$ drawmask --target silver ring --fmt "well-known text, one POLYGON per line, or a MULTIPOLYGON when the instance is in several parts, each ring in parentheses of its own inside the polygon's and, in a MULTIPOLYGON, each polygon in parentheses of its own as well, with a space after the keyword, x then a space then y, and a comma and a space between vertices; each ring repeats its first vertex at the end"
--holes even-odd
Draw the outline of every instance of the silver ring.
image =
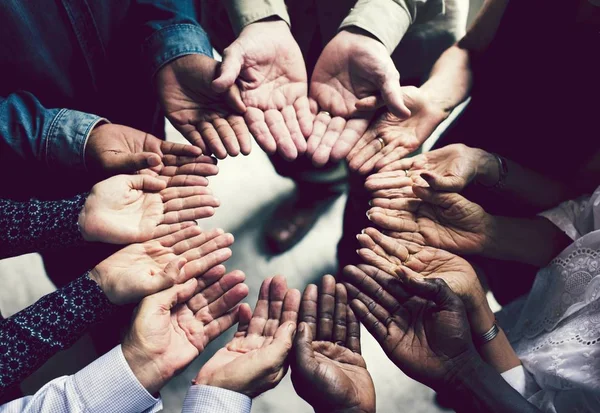
POLYGON ((383 138, 379 137, 376 140, 381 144, 381 148, 378 150, 380 151, 386 146, 384 141, 383 138))
POLYGON ((331 114, 327 111, 321 111, 320 110, 319 115, 324 114, 322 115, 326 115, 326 116, 331 118, 331 114))

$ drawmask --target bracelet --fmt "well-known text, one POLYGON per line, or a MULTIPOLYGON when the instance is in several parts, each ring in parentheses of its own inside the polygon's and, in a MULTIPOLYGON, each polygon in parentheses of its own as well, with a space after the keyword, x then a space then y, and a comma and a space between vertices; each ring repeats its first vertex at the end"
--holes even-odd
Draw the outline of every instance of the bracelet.
POLYGON ((491 341, 498 335, 500 331, 498 326, 496 322, 494 322, 493 326, 485 333, 483 335, 474 338, 475 344, 479 346, 483 345, 491 341))
POLYGON ((506 179, 506 178, 508 174, 508 169, 506 161, 504 158, 497 154, 493 153, 498 163, 498 169, 499 177, 498 181, 493 187, 498 189, 502 189, 505 187, 506 179))

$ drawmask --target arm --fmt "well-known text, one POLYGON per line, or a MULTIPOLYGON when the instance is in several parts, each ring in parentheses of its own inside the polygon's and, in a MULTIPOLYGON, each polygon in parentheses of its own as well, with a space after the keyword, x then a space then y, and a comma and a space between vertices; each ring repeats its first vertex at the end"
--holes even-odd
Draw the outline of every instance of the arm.
POLYGON ((28 92, 21 91, 0 98, 0 148, 4 151, 12 152, 26 161, 34 161, 45 165, 49 168, 73 168, 79 170, 85 170, 85 146, 91 130, 103 119, 95 115, 68 109, 50 108, 45 108, 34 95, 28 92))
POLYGON ((56 201, 41 201, 33 199, 26 202, 22 202, 0 199, 0 258, 4 258, 43 250, 60 246, 72 246, 82 244, 84 240, 78 226, 79 215, 86 201, 87 194, 80 194, 71 199, 56 201))
POLYGON ((112 304, 97 284, 89 278, 87 273, 66 286, 43 297, 34 304, 6 319, 0 321, 0 394, 10 387, 18 383, 34 371, 53 355, 70 346, 81 337, 88 327, 104 319, 113 312, 116 307, 112 304))
POLYGON ((229 0, 225 1, 229 17, 236 34, 239 34, 243 28, 250 24, 266 18, 273 17, 283 20, 290 26, 290 17, 284 0, 229 0))
POLYGON ((129 413, 143 412, 147 413, 160 411, 162 407, 161 400, 155 398, 141 385, 125 358, 120 345, 72 376, 61 377, 51 381, 33 395, 12 401, 0 407, 0 413, 14 412, 25 413, 76 412, 101 413, 108 412, 116 412, 129 413))

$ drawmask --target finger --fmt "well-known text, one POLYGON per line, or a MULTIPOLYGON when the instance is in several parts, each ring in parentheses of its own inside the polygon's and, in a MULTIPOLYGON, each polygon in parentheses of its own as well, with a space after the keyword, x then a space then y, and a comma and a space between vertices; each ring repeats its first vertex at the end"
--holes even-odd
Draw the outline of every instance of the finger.
POLYGON ((273 278, 266 278, 261 285, 257 302, 255 306, 254 312, 248 328, 248 334, 262 335, 269 315, 269 294, 270 288, 273 278))
MULTIPOLYGON (((218 159, 223 159, 227 156, 227 152, 223 143, 220 136, 216 126, 213 122, 206 121, 202 120, 204 121, 199 122, 196 126, 202 137, 202 139, 205 143, 208 149, 207 153, 211 153, 215 155, 218 159)), ((225 123, 227 122, 221 119, 225 123)))
POLYGON ((287 126, 282 113, 280 111, 272 109, 265 112, 265 121, 277 145, 277 151, 285 160, 293 160, 297 158, 298 152, 287 126))
POLYGON ((368 96, 359 100, 355 103, 355 107, 357 111, 375 111, 386 105, 385 102, 380 95, 371 95, 373 96, 368 96))
MULTIPOLYGON (((223 265, 217 265, 205 273, 202 278, 198 279, 198 288, 204 288, 222 277, 226 272, 226 267, 223 265)), ((197 292, 199 291, 201 290, 197 290, 197 292)))
POLYGON ((404 158, 412 152, 418 148, 416 147, 407 147, 403 145, 398 146, 390 152, 384 154, 385 156, 378 160, 375 166, 375 170, 381 170, 391 163, 404 158))
POLYGON ((207 154, 208 152, 207 148, 200 133, 195 125, 186 125, 183 127, 176 127, 182 134, 188 142, 189 142, 194 146, 198 147, 203 154, 207 154))
POLYGON ((202 233, 202 231, 199 227, 195 226, 192 226, 176 232, 172 234, 166 235, 157 239, 156 242, 163 246, 167 248, 172 247, 178 243, 184 240, 196 237, 202 233))
POLYGON ((318 299, 318 319, 317 340, 322 341, 332 341, 335 304, 335 295, 336 283, 335 278, 331 275, 326 275, 322 277, 321 286, 318 299))
POLYGON ((169 288, 154 294, 147 296, 142 302, 140 306, 140 312, 144 312, 144 307, 149 308, 154 308, 168 313, 174 307, 178 304, 183 303, 190 299, 193 296, 196 285, 196 279, 190 279, 186 283, 173 285, 169 288))
POLYGON ((361 354, 360 328, 360 324, 354 312, 348 304, 347 306, 347 327, 346 340, 345 347, 356 353, 361 354))
POLYGON ((311 340, 316 339, 317 327, 318 305, 318 287, 313 284, 309 284, 305 289, 302 298, 300 310, 300 320, 306 324, 309 329, 311 340))
POLYGON ((188 175, 176 175, 171 177, 159 175, 158 177, 162 180, 167 183, 168 188, 172 187, 191 186, 208 186, 208 180, 204 177, 200 176, 188 175))
POLYGON ((227 261, 232 256, 232 252, 229 248, 225 248, 212 252, 201 258, 187 263, 182 270, 182 279, 185 280, 192 278, 196 278, 201 276, 214 267, 227 261))
POLYGON ((260 110, 255 108, 249 107, 244 116, 247 125, 251 133, 259 145, 267 154, 272 155, 277 151, 277 144, 265 120, 265 114, 260 110))
POLYGON ((240 271, 234 271, 225 275, 215 282, 201 290, 191 299, 188 302, 188 307, 195 313, 201 309, 208 306, 212 303, 217 301, 220 297, 224 296, 227 292, 235 287, 239 284, 243 283, 245 279, 245 274, 240 271))
POLYGON ((380 246, 375 243, 371 237, 365 234, 358 234, 356 237, 361 247, 369 249, 378 255, 384 258, 387 258, 387 255, 384 250, 380 246))
POLYGON ((166 183, 158 178, 149 175, 143 174, 129 176, 129 182, 130 188, 135 190, 152 191, 160 191, 166 188, 166 183))
POLYGON ((331 159, 334 161, 339 161, 346 158, 348 154, 360 138, 366 131, 372 116, 370 112, 369 114, 365 114, 355 118, 348 120, 342 132, 336 141, 331 151, 331 159))
POLYGON ((194 216, 203 207, 212 207, 216 208, 220 205, 220 201, 212 195, 197 195, 184 198, 173 199, 164 203, 163 209, 165 214, 171 212, 181 212, 181 215, 188 211, 195 211, 194 214, 187 220, 194 220, 204 217, 202 216, 194 216))
POLYGON ((408 187, 386 189, 382 190, 373 191, 372 196, 374 198, 415 198, 413 191, 413 186, 406 186, 408 187))
POLYGON ((301 298, 301 294, 299 290, 295 289, 289 289, 286 294, 284 299, 282 312, 281 317, 281 324, 288 321, 292 321, 297 324, 301 298))
POLYGON ((443 209, 449 209, 454 205, 458 203, 466 201, 466 199, 457 193, 439 192, 434 191, 431 189, 415 185, 412 189, 415 195, 424 201, 437 206, 441 207, 443 209))
POLYGON ((376 155, 377 155, 382 148, 382 144, 380 140, 375 138, 378 136, 373 136, 361 149, 357 151, 353 154, 351 153, 348 158, 350 160, 348 165, 352 171, 358 171, 364 164, 376 155), (353 156, 350 158, 351 154, 353 156))
POLYGON ((175 223, 185 221, 195 220, 209 217, 213 216, 215 212, 214 208, 210 206, 205 206, 191 209, 187 209, 179 211, 174 211, 165 213, 162 223, 167 224, 175 223))
POLYGON ((209 343, 224 332, 230 328, 238 321, 239 315, 239 306, 235 307, 220 317, 215 320, 210 321, 205 327, 205 332, 207 339, 207 344, 209 343))
POLYGON ((295 364, 291 367, 297 369, 304 375, 317 369, 318 364, 315 359, 315 355, 312 344, 314 338, 311 330, 311 326, 305 322, 301 322, 298 326, 293 347, 295 364))
POLYGON ((155 239, 163 237, 167 235, 175 233, 183 229, 197 225, 195 221, 190 221, 186 222, 179 223, 166 225, 164 224, 158 225, 153 233, 152 239, 155 239))
POLYGON ((404 211, 416 212, 423 202, 417 198, 398 198, 394 199, 380 198, 374 198, 369 202, 370 206, 383 208, 389 210, 404 211))
POLYGON ((172 247, 173 251, 176 255, 181 255, 194 248, 196 248, 224 233, 224 231, 220 228, 203 231, 198 226, 195 230, 189 229, 187 233, 179 234, 177 240, 169 239, 169 245, 162 245, 172 247), (170 243, 175 240, 177 242, 170 243))
POLYGON ((160 155, 152 152, 143 152, 139 153, 116 153, 108 155, 104 163, 104 168, 113 174, 122 173, 130 173, 147 168, 151 168, 160 165, 161 161, 160 155))
POLYGON ((327 130, 328 126, 331 121, 331 117, 325 113, 321 111, 315 118, 311 134, 307 142, 307 153, 309 156, 313 156, 320 144, 327 130))
POLYGON ((212 85, 213 90, 220 93, 224 93, 235 84, 237 78, 241 72, 244 61, 244 56, 242 48, 235 42, 224 50, 222 64, 220 65, 219 76, 213 80, 212 85))
POLYGON ((223 158, 228 154, 235 157, 240 154, 240 148, 236 134, 230 124, 227 120, 220 117, 213 119, 213 124, 215 128, 226 151, 226 152, 223 158))
POLYGON ((185 198, 194 196, 199 195, 212 195, 212 190, 203 186, 177 186, 175 187, 168 187, 160 192, 161 198, 163 202, 167 202, 176 199, 185 198))
POLYGON ((372 174, 365 182, 365 187, 368 191, 373 192, 378 190, 394 188, 401 188, 413 185, 413 180, 409 177, 407 177, 405 171, 393 172, 397 175, 393 177, 386 177, 376 178, 372 174))
POLYGON ((288 355, 292 348, 292 344, 296 328, 296 323, 292 321, 287 321, 280 326, 275 333, 273 341, 269 346, 269 356, 270 364, 278 366, 283 366, 288 355))
POLYGON ((235 337, 245 336, 248 330, 249 326, 252 316, 252 310, 249 304, 244 303, 239 306, 239 314, 238 329, 235 337))
POLYGON ((379 173, 386 172, 405 170, 410 170, 413 164, 413 162, 416 157, 409 158, 404 158, 396 160, 392 162, 381 168, 379 173))
POLYGON ((406 283, 406 289, 413 294, 427 300, 432 301, 443 309, 464 309, 464 305, 460 298, 455 294, 443 279, 439 278, 428 278, 419 276, 411 270, 405 267, 399 267, 396 272, 399 277, 403 276, 406 283), (410 272, 412 275, 408 275, 410 272))
POLYGON ((351 309, 360 321, 374 337, 378 342, 382 343, 387 337, 387 328, 378 317, 374 314, 373 310, 358 299, 355 299, 350 302, 351 309))
MULTIPOLYGON (((225 93, 225 100, 229 106, 239 113, 243 114, 247 109, 242 99, 240 90, 238 86, 234 83, 225 93)), ((220 71, 220 66, 219 69, 220 71)))
POLYGON ((375 243, 382 247, 386 254, 396 257, 399 261, 404 262, 408 259, 408 255, 409 251, 406 245, 397 240, 394 239, 383 234, 378 230, 374 228, 365 228, 365 234, 371 237, 375 243))
POLYGON ((227 119, 237 138, 238 143, 240 151, 243 155, 249 155, 251 151, 252 143, 252 137, 244 119, 243 116, 235 115, 230 115, 227 119))
MULTIPOLYGON (((248 295, 248 286, 242 283, 236 285, 231 289, 227 291, 220 297, 199 311, 199 313, 205 311, 209 314, 211 319, 214 320, 230 311, 232 309, 248 295)), ((200 316, 204 318, 204 315, 200 316)))
MULTIPOLYGON (((226 233, 225 234, 221 234, 211 239, 207 237, 198 236, 199 240, 190 240, 189 245, 194 245, 192 247, 180 255, 190 262, 194 260, 199 259, 215 251, 229 247, 233 244, 234 240, 233 234, 226 233), (205 241, 199 245, 197 244, 203 240, 205 241)), ((220 233, 223 230, 219 230, 220 233)))
POLYGON ((388 109, 395 116, 402 120, 409 118, 411 116, 411 112, 406 105, 403 99, 403 93, 400 84, 397 70, 394 76, 389 76, 388 78, 382 86, 381 91, 382 98, 385 102, 388 109))
POLYGON ((368 129, 360 138, 356 143, 347 156, 347 160, 350 162, 371 142, 377 138, 377 130, 373 127, 368 129))
POLYGON ((297 118, 296 109, 292 106, 286 106, 281 113, 291 139, 295 146, 297 150, 297 156, 306 153, 307 142, 302 132, 297 118))
POLYGON ((160 175, 165 176, 186 175, 209 176, 213 176, 217 174, 219 170, 216 165, 204 162, 194 162, 179 166, 166 166, 160 170, 160 175))
POLYGON ((342 345, 346 345, 347 325, 347 291, 343 284, 337 283, 335 287, 335 299, 334 322, 332 340, 335 343, 342 345))
POLYGON ((419 232, 419 227, 416 221, 413 219, 402 217, 393 217, 380 213, 371 213, 369 212, 367 216, 369 220, 378 226, 387 230, 398 232, 419 232))
POLYGON ((296 112, 296 116, 299 126, 301 132, 303 136, 305 141, 312 133, 313 129, 313 125, 315 117, 310 107, 310 103, 308 97, 301 97, 294 102, 294 108, 296 112))
POLYGON ((286 279, 283 276, 279 275, 274 277, 270 285, 269 296, 269 316, 263 332, 263 336, 268 337, 273 337, 278 327, 279 327, 282 314, 284 300, 288 290, 286 279))
POLYGON ((163 163, 165 158, 166 157, 173 158, 185 157, 183 158, 192 157, 196 157, 202 155, 202 150, 198 147, 190 144, 186 144, 176 143, 168 141, 161 141, 160 145, 160 149, 163 155, 163 163))
POLYGON ((401 263, 392 263, 389 259, 382 257, 369 249, 362 248, 357 251, 360 258, 367 264, 372 265, 386 272, 394 273, 395 268, 401 263))
POLYGON ((400 281, 395 277, 395 273, 391 275, 374 267, 362 265, 361 267, 351 266, 347 266, 344 270, 344 278, 361 292, 380 305, 392 314, 396 313, 399 307, 409 296, 404 289, 400 281), (365 268, 369 273, 365 272, 365 268))
POLYGON ((338 140, 346 125, 346 120, 341 117, 333 117, 327 126, 327 129, 314 153, 312 157, 313 164, 318 167, 322 167, 329 161, 332 149, 336 142, 338 140))

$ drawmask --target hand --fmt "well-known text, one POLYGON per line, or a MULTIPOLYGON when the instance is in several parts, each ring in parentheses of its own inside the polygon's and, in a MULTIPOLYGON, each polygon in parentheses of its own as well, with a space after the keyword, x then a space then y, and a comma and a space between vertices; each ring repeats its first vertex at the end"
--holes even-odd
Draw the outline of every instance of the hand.
POLYGON ((297 393, 318 412, 358 411, 363 412, 375 412, 375 392, 374 385, 363 358, 360 353, 360 326, 353 312, 347 305, 347 292, 343 284, 337 284, 331 275, 327 275, 322 278, 322 284, 320 292, 313 283, 305 288, 301 310, 301 321, 295 338, 291 368, 292 372, 292 382, 297 393))
MULTIPOLYGON (((351 285, 347 286, 349 295, 353 298, 350 305, 357 317, 375 338, 392 361, 408 376, 438 391, 443 389, 465 362, 479 357, 473 345, 467 316, 462 302, 441 279, 406 278, 404 284, 394 276, 368 266, 349 266, 344 269, 345 277, 351 285)), ((402 272, 403 268, 398 270, 396 276, 402 272)))
POLYGON ((398 240, 385 235, 373 228, 368 228, 357 237, 362 248, 358 252, 359 256, 368 264, 372 265, 390 274, 394 274, 398 267, 402 267, 405 273, 419 278, 426 277, 443 279, 464 302, 468 312, 473 313, 487 307, 487 302, 485 293, 473 268, 465 259, 444 250, 421 245, 408 241, 398 240))
POLYGON ((228 247, 233 244, 233 236, 225 233, 220 229, 203 232, 196 226, 192 226, 155 240, 129 245, 107 258, 90 271, 89 275, 100 287, 112 303, 117 304, 134 303, 149 295, 194 278, 224 271, 221 264, 230 258, 232 253, 228 247))
POLYGON ((294 289, 288 290, 286 280, 281 276, 265 279, 262 285, 257 303, 253 315, 247 303, 240 306, 238 331, 230 343, 215 354, 200 370, 195 380, 195 384, 208 385, 234 391, 253 398, 276 386, 283 378, 287 371, 287 356, 291 349, 297 320, 300 301, 300 292, 294 289))
POLYGON ((194 220, 208 217, 214 215, 214 208, 219 206, 219 201, 214 197, 209 189, 203 186, 166 187, 166 183, 158 178, 146 175, 118 175, 96 184, 92 189, 78 218, 78 223, 83 237, 86 241, 119 244, 125 244, 148 241, 174 232, 180 229, 195 225, 194 220))
POLYGON ((243 283, 244 277, 243 273, 232 273, 212 280, 210 284, 203 280, 190 279, 186 283, 175 285, 168 289, 144 298, 138 308, 131 328, 124 340, 122 346, 123 355, 141 384, 152 394, 156 394, 172 377, 182 370, 200 354, 210 342, 227 330, 238 320, 238 303, 248 295, 248 287, 243 283))
POLYGON ((198 156, 203 152, 198 148, 193 146, 163 141, 149 134, 123 125, 109 124, 104 123, 93 128, 86 144, 85 151, 85 160, 87 169, 93 172, 97 172, 104 176, 109 176, 121 173, 130 173, 139 171, 167 178, 176 175, 195 175, 203 179, 195 179, 194 185, 208 185, 205 176, 215 175, 219 170, 210 158, 198 156))
POLYGON ((477 181, 482 184, 488 186, 494 185, 499 179, 497 161, 493 155, 480 149, 472 148, 462 144, 452 144, 411 158, 403 159, 397 158, 387 163, 385 167, 381 168, 382 173, 368 177, 374 181, 379 181, 383 185, 383 179, 393 178, 398 173, 410 176, 415 180, 419 176, 427 182, 431 188, 437 191, 460 192, 473 181, 477 181))
POLYGON ((214 154, 217 158, 222 159, 228 155, 235 156, 240 154, 249 155, 251 148, 251 136, 243 118, 246 107, 242 101, 238 87, 234 84, 221 93, 215 92, 211 86, 219 67, 219 62, 210 57, 198 54, 191 54, 179 58, 164 66, 157 74, 156 78, 158 91, 161 103, 169 120, 185 138, 193 144, 201 148, 204 154, 214 154))
POLYGON ((301 52, 286 23, 282 21, 262 21, 250 24, 243 29, 239 36, 224 52, 220 75, 213 83, 213 88, 219 92, 224 92, 234 86, 236 81, 240 88, 242 100, 247 108, 244 117, 249 128, 261 148, 270 155, 277 152, 286 160, 293 160, 306 151, 306 139, 312 131, 313 114, 310 109, 307 93, 307 75, 304 61, 301 52))
POLYGON ((411 112, 411 117, 402 120, 390 112, 383 113, 363 135, 347 156, 349 168, 366 176, 374 170, 388 170, 387 166, 401 159, 418 149, 447 116, 446 112, 429 101, 420 89, 411 86, 401 88, 404 101, 411 112))
POLYGON ((400 118, 407 118, 411 114, 403 101, 398 72, 384 45, 373 37, 342 29, 325 47, 315 66, 310 85, 310 97, 315 100, 321 110, 329 113, 333 118, 323 111, 315 119, 312 134, 309 138, 307 152, 312 158, 314 164, 318 166, 325 165, 329 160, 338 161, 344 159, 367 129, 369 123, 375 112, 376 106, 366 107, 360 105, 361 99, 380 96, 387 106, 388 110, 400 118))
POLYGON ((392 237, 411 241, 421 245, 426 245, 460 254, 481 254, 493 238, 494 218, 488 214, 478 205, 455 193, 434 192, 427 188, 415 186, 412 191, 423 201, 413 200, 405 200, 404 205, 397 201, 396 205, 402 209, 384 208, 376 206, 371 208, 367 213, 369 220, 384 230, 392 237))

